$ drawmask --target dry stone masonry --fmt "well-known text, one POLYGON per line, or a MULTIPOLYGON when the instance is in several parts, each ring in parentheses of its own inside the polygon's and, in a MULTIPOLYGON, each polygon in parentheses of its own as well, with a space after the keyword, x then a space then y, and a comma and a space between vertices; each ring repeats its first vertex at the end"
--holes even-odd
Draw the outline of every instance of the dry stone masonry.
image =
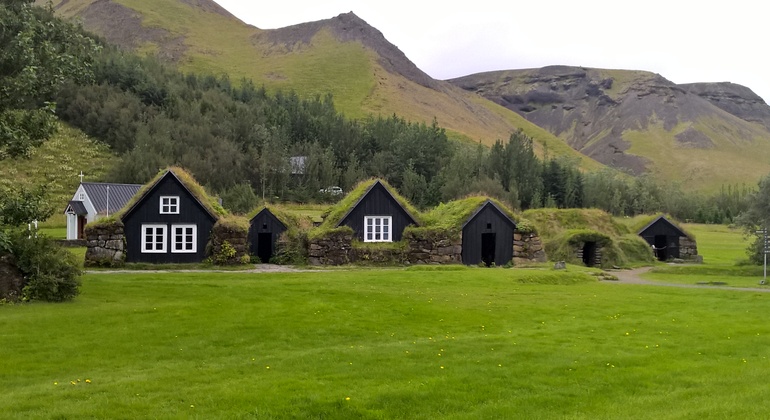
POLYGON ((125 247, 124 225, 120 221, 115 221, 110 223, 88 224, 85 229, 87 252, 86 250, 84 265, 86 267, 122 267, 125 263, 125 247))

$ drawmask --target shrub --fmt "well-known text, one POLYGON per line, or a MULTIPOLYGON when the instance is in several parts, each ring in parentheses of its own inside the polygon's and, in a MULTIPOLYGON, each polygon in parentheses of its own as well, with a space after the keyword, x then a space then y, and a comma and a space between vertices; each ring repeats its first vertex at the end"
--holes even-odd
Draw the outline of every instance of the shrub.
POLYGON ((24 276, 23 300, 39 300, 57 302, 70 300, 79 294, 79 276, 81 272, 74 255, 46 236, 28 237, 26 231, 20 230, 14 233, 11 243, 12 253, 15 257, 17 266, 24 276))

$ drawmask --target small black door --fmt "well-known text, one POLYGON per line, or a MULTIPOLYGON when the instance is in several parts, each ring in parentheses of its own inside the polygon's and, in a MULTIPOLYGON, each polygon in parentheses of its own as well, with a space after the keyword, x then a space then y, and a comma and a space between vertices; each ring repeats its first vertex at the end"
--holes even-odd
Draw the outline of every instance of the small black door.
POLYGON ((588 267, 594 267, 596 264, 596 242, 585 242, 583 249, 583 263, 588 267))
POLYGON ((485 265, 489 267, 493 263, 495 262, 495 253, 496 233, 481 233, 481 258, 485 265))
POLYGON ((258 244, 257 255, 260 259, 262 263, 267 263, 269 262, 273 252, 272 233, 258 233, 258 239, 257 237, 258 244))
POLYGON ((665 261, 668 259, 667 240, 667 235, 656 235, 654 239, 654 250, 656 258, 660 261, 665 261))

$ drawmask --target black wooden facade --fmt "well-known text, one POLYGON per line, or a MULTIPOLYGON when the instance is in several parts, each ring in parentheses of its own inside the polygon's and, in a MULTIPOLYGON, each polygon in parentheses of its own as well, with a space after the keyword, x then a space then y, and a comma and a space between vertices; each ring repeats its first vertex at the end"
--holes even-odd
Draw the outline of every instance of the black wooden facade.
POLYGON ((275 250, 275 245, 278 238, 287 228, 268 208, 264 208, 253 217, 250 221, 250 226, 248 236, 251 254, 257 256, 263 263, 267 263, 274 254, 275 250))
POLYGON ((513 242, 514 231, 516 227, 515 222, 496 205, 488 200, 471 215, 462 228, 462 263, 468 265, 475 265, 481 263, 488 265, 506 265, 513 257, 513 242))
POLYGON ((337 226, 349 226, 354 232, 354 239, 364 242, 364 232, 365 234, 364 218, 367 216, 392 216, 392 224, 391 229, 392 241, 401 241, 404 229, 411 224, 417 225, 417 221, 395 198, 391 193, 380 181, 376 181, 361 198, 340 221, 337 226))
POLYGON ((126 242, 126 262, 172 263, 183 263, 200 262, 206 258, 205 251, 213 226, 217 219, 215 215, 211 214, 177 177, 172 171, 168 171, 151 187, 136 202, 122 217, 126 242), (143 226, 165 226, 166 245, 165 252, 143 252, 143 226), (194 226, 196 231, 194 252, 172 252, 173 234, 172 229, 176 226, 194 226), (161 214, 161 197, 178 197, 178 214, 161 214))
POLYGON ((679 242, 679 238, 688 236, 682 230, 663 216, 659 216, 637 233, 652 247, 656 258, 661 261, 665 261, 674 258, 680 258, 679 242))

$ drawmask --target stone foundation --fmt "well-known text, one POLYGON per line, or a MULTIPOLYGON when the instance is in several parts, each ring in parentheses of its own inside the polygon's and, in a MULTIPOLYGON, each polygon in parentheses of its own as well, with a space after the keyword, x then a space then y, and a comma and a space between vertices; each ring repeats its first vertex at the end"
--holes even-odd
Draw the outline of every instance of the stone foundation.
POLYGON ((323 237, 309 240, 308 251, 308 262, 312 265, 341 265, 351 263, 352 236, 352 232, 332 232, 323 237))
POLYGON ((123 222, 115 221, 110 223, 90 224, 85 227, 86 244, 87 248, 85 256, 84 267, 122 267, 125 263, 125 250, 126 248, 123 222))
POLYGON ((404 236, 408 244, 408 250, 406 258, 410 264, 462 264, 462 238, 453 239, 436 235, 417 236, 412 232, 405 232, 404 236))
POLYGON ((696 242, 687 237, 683 236, 679 238, 679 247, 680 259, 687 261, 703 261, 698 255, 696 242))
POLYGON ((219 265, 227 265, 242 264, 249 254, 248 237, 248 230, 230 223, 216 223, 212 229, 210 241, 211 241, 210 255, 213 262, 219 265))
POLYGON ((547 262, 547 257, 540 237, 533 233, 526 233, 514 232, 513 253, 513 260, 514 266, 526 263, 543 262, 547 262))

